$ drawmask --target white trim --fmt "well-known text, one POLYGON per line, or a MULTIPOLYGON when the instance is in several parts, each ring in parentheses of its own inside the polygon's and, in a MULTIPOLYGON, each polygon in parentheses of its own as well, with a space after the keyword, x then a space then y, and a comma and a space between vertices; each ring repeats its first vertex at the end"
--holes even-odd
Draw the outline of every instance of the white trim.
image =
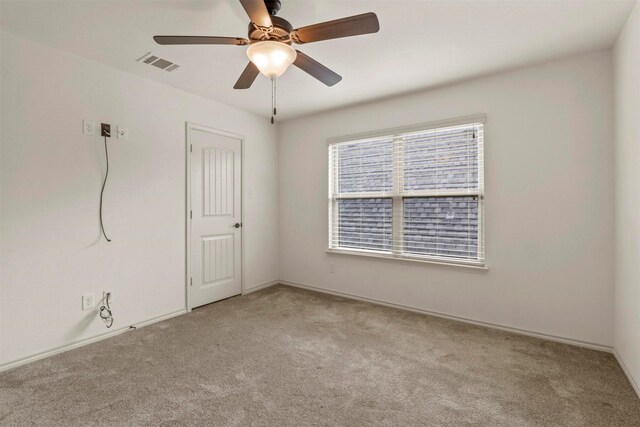
POLYGON ((362 140, 380 137, 392 137, 398 134, 410 133, 411 132, 428 130, 443 127, 448 127, 476 123, 486 124, 486 114, 477 114, 468 116, 451 119, 430 122, 414 125, 383 129, 373 131, 327 138, 327 144, 331 145, 343 142, 352 142, 358 140, 362 140))
MULTIPOLYGON (((392 146, 392 177, 397 177, 397 179, 392 179, 392 213, 391 224, 392 228, 391 247, 392 257, 402 256, 403 248, 402 244, 398 245, 397 242, 404 242, 404 206, 402 193, 404 189, 404 161, 397 162, 393 159, 400 158, 404 158, 404 141, 399 136, 394 136, 392 146)), ((333 245, 334 241, 329 243, 333 245)))
POLYGON ((632 387, 639 398, 640 398, 640 384, 638 384, 628 369, 623 359, 615 348, 613 350, 613 354, 631 384, 632 387))
POLYGON ((246 295, 262 290, 281 283, 279 280, 275 280, 270 282, 260 285, 244 290, 243 291, 242 296, 246 295))
POLYGON ((174 312, 169 313, 146 320, 133 325, 136 328, 142 328, 161 321, 167 320, 171 318, 179 316, 187 313, 185 308, 174 312))
POLYGON ((449 267, 460 267, 484 271, 488 270, 487 264, 474 263, 473 262, 465 261, 456 262, 454 261, 439 260, 434 257, 425 257, 402 255, 397 255, 390 253, 386 253, 363 250, 356 250, 334 249, 330 248, 326 250, 327 253, 344 255, 359 256, 397 261, 418 262, 416 263, 431 264, 436 266, 449 267))
POLYGON ((0 372, 11 369, 64 352, 116 336, 131 330, 131 326, 135 328, 140 328, 181 315, 186 313, 186 309, 183 309, 165 314, 128 326, 123 327, 115 330, 106 332, 93 337, 80 340, 61 346, 56 347, 28 356, 17 359, 4 364, 0 365, 0 372))
POLYGON ((185 129, 186 188, 185 223, 186 244, 185 257, 185 304, 187 312, 191 312, 193 308, 191 302, 191 267, 190 263, 191 257, 191 179, 191 130, 198 130, 238 140, 240 141, 241 168, 240 199, 240 221, 244 226, 240 229, 241 269, 241 291, 240 295, 244 294, 245 282, 245 258, 244 205, 244 191, 245 175, 244 158, 245 136, 187 121, 185 129))
POLYGON ((613 347, 580 340, 557 336, 539 332, 522 329, 504 325, 472 319, 454 315, 423 309, 411 306, 403 305, 365 297, 352 294, 329 290, 323 288, 285 281, 279 281, 284 285, 308 290, 375 304, 417 313, 429 315, 484 327, 547 340, 605 352, 612 353, 613 347))
POLYGON ((186 238, 185 257, 185 305, 187 313, 192 311, 191 302, 190 281, 191 283, 191 267, 190 263, 191 257, 191 188, 191 137, 190 133, 191 129, 189 122, 186 122, 185 131, 185 161, 186 165, 185 194, 185 234, 186 238))

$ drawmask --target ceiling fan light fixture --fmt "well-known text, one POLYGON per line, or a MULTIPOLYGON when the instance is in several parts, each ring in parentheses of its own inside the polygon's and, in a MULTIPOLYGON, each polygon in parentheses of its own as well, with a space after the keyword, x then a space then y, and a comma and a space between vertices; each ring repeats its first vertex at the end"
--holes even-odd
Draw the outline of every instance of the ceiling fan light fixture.
POLYGON ((247 55, 249 59, 258 69, 262 74, 268 77, 280 77, 296 59, 297 55, 296 50, 287 44, 276 41, 262 41, 252 44, 247 50, 247 55))

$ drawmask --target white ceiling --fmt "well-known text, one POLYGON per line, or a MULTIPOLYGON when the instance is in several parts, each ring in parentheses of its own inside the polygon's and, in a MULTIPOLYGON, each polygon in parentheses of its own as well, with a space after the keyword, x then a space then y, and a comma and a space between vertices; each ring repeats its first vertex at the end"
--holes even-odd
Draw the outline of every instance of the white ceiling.
MULTIPOLYGON (((343 76, 342 81, 330 89, 294 66, 278 80, 278 113, 281 120, 324 110, 423 89, 576 53, 611 47, 633 6, 634 0, 594 1, 590 0, 432 1, 283 0, 280 15, 296 27, 371 11, 378 15, 381 28, 380 33, 299 46, 301 50, 343 76)), ((238 0, 176 1, 119 1, 109 0, 79 1, 26 1, 1 0, 0 24, 4 30, 119 69, 265 116, 270 115, 270 86, 267 78, 260 75, 250 90, 240 91, 232 88, 247 62, 245 48, 236 46, 158 46, 151 39, 156 34, 246 36, 248 20, 238 0), (179 70, 170 73, 136 62, 137 58, 150 51, 182 66, 179 70)))

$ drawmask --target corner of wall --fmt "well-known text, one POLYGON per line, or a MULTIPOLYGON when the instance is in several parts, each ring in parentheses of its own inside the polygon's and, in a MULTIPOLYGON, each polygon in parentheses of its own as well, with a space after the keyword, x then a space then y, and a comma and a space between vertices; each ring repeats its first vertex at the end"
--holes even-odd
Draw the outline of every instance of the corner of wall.
POLYGON ((636 72, 640 69, 640 3, 636 3, 613 48, 614 84, 614 119, 615 123, 614 150, 615 154, 614 201, 615 218, 614 223, 614 353, 636 392, 640 397, 640 304, 640 269, 637 265, 637 261, 640 256, 640 248, 636 243, 640 238, 640 220, 637 216, 637 212, 640 208, 640 196, 637 191, 640 174, 637 168, 637 160, 640 155, 640 125, 636 119, 640 114, 640 83, 636 72))

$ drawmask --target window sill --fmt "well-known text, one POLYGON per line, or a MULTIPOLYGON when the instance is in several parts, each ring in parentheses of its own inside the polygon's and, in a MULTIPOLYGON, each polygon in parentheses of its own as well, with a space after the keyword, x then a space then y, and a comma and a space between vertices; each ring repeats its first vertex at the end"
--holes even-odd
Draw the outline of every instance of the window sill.
POLYGON ((326 253, 376 258, 385 260, 389 260, 405 262, 427 264, 443 267, 459 268, 483 271, 487 271, 488 267, 484 264, 477 264, 454 262, 449 262, 424 258, 417 257, 395 256, 391 254, 385 254, 373 252, 357 251, 353 251, 341 249, 327 249, 326 253))

